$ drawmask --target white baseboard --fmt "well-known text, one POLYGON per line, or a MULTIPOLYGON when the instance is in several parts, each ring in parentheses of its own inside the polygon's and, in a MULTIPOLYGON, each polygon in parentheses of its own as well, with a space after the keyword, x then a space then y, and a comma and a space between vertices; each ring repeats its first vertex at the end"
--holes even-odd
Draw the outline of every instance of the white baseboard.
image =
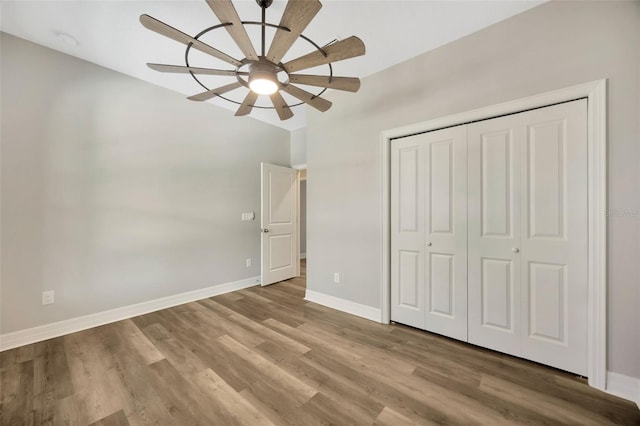
POLYGON ((381 318, 381 310, 376 308, 328 295, 308 290, 306 289, 305 300, 325 306, 373 321, 380 322, 381 318))
POLYGON ((635 402, 640 409, 640 379, 613 372, 607 372, 607 377, 606 392, 619 397, 635 402))
POLYGON ((156 299, 149 301, 61 321, 14 332, 0 335, 0 352, 10 349, 80 331, 144 314, 171 307, 254 286, 260 283, 260 277, 253 277, 247 279, 216 285, 210 287, 156 299))
POLYGON ((307 254, 305 253, 300 253, 300 259, 305 259, 307 258, 307 254))

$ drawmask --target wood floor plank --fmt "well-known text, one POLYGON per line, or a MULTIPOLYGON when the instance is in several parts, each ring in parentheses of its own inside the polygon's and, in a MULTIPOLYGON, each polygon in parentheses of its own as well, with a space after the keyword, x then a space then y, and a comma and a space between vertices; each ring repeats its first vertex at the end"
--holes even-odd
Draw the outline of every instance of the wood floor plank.
POLYGON ((157 349, 131 320, 125 320, 116 323, 114 325, 120 335, 132 349, 139 353, 147 365, 152 364, 165 358, 164 355, 157 349))
POLYGON ((640 411, 635 404, 590 388, 584 380, 558 370, 401 325, 380 324, 304 300, 306 262, 301 263, 301 277, 267 287, 255 287, 178 306, 0 353, 0 425, 278 425, 411 425, 594 424, 640 425, 640 411))
POLYGON ((263 381, 268 380, 272 382, 283 392, 287 394, 289 398, 301 404, 309 400, 317 391, 313 388, 294 376, 285 371, 229 336, 223 336, 217 339, 221 344, 238 357, 238 361, 242 360, 263 374, 263 381))
POLYGON ((529 409, 537 410, 561 423, 577 423, 583 425, 609 425, 614 423, 603 417, 590 413, 586 414, 569 403, 554 398, 549 396, 511 383, 488 375, 484 375, 481 381, 480 390, 489 393, 505 400, 529 409))
POLYGON ((36 358, 34 358, 34 395, 33 416, 35 424, 52 424, 55 417, 56 401, 60 399, 65 398, 73 394, 73 387, 70 378, 70 374, 62 339, 52 339, 47 341, 38 343, 38 349, 36 358))
POLYGON ((219 405, 223 414, 218 420, 220 424, 230 425, 257 426, 263 426, 273 425, 266 414, 261 412, 230 386, 210 368, 198 374, 193 381, 200 390, 210 396, 210 400, 212 404, 219 405))
POLYGON ((346 425, 359 425, 372 424, 375 417, 358 406, 350 403, 342 399, 337 399, 331 398, 321 392, 317 392, 309 401, 302 405, 301 409, 313 418, 322 419, 325 424, 346 425))
POLYGON ((293 353, 280 345, 276 343, 267 341, 253 349, 258 354, 284 370, 298 378, 314 389, 318 389, 328 378, 328 376, 309 366, 299 354, 293 353))
POLYGON ((109 376, 114 375, 119 379, 118 386, 113 390, 113 394, 108 397, 120 399, 124 411, 127 417, 135 419, 137 424, 154 424, 154 419, 164 419, 175 422, 184 422, 189 420, 180 410, 172 410, 172 401, 163 400, 164 395, 162 391, 164 384, 158 376, 154 374, 147 363, 147 359, 136 350, 128 345, 116 328, 104 327, 97 330, 96 335, 105 346, 109 348, 112 366, 108 372, 109 376))
MULTIPOLYGON (((415 422, 399 413, 388 407, 385 407, 376 419, 374 423, 375 426, 408 426, 415 425, 415 422)), ((426 426, 431 425, 438 425, 439 423, 428 421, 426 420, 421 424, 426 426)))
POLYGON ((142 330, 149 339, 170 363, 184 375, 189 376, 197 374, 208 368, 207 363, 186 347, 175 337, 170 333, 159 323, 155 323, 147 326, 142 330))
POLYGON ((9 425, 18 424, 33 424, 32 412, 33 408, 34 384, 34 362, 23 357, 15 357, 23 362, 16 362, 16 367, 14 379, 13 395, 8 395, 2 405, 2 417, 0 417, 1 423, 9 425))
POLYGON ((89 426, 129 426, 129 423, 125 415, 123 410, 120 410, 95 422, 89 426))

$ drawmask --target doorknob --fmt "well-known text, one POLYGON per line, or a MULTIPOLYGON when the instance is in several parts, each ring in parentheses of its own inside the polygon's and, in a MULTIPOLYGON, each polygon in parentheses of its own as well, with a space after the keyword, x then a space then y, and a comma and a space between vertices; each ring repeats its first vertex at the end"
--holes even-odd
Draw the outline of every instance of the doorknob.
POLYGON ((265 228, 260 230, 262 231, 260 232, 264 233, 268 233, 269 231, 270 230, 265 228))
POLYGON ((426 245, 430 247, 431 245, 432 247, 432 243, 431 242, 427 242, 427 244, 426 245))
POLYGON ((519 248, 514 248, 516 247, 512 248, 512 251, 515 253, 519 253, 519 248))

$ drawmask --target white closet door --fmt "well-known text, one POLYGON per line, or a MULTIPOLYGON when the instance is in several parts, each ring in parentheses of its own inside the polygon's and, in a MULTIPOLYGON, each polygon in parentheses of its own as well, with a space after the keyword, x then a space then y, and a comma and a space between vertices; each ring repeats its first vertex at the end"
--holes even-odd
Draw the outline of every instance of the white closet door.
POLYGON ((468 126, 468 168, 469 178, 468 219, 469 314, 469 342, 500 351, 520 356, 520 341, 521 323, 519 302, 521 298, 520 281, 521 255, 515 252, 520 246, 520 145, 524 135, 524 127, 518 123, 519 116, 509 116, 480 122, 468 126))
POLYGON ((586 375, 587 333, 587 179, 586 99, 567 103, 469 125, 469 237, 469 342, 519 356, 579 374, 586 375))
POLYGON ((404 324, 423 329, 425 321, 424 268, 425 213, 424 198, 425 169, 424 164, 425 148, 419 137, 407 137, 393 142, 391 146, 391 274, 391 320, 404 324))
POLYGON ((466 166, 466 130, 465 125, 401 139, 392 143, 392 268, 392 320, 463 340, 467 340, 467 293, 466 166))
POLYGON ((587 372, 588 239, 587 132, 587 100, 581 100, 527 112, 527 137, 522 154, 521 178, 523 189, 521 218, 522 290, 522 323, 525 331, 522 335, 522 352, 526 358, 585 376, 587 372))

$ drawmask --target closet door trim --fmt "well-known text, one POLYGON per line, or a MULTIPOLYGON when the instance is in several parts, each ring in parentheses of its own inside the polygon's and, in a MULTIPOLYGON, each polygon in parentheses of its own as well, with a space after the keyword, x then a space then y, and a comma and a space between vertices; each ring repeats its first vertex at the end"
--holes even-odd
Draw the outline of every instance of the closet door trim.
POLYGON ((589 316, 588 333, 588 381, 590 386, 602 390, 606 389, 607 321, 606 317, 607 291, 607 217, 604 213, 607 207, 607 159, 606 116, 607 79, 602 79, 490 106, 462 113, 392 129, 381 132, 381 213, 382 217, 381 242, 381 323, 390 322, 390 161, 390 152, 391 142, 395 139, 421 133, 465 124, 584 98, 588 104, 587 120, 588 170, 588 221, 589 231, 588 264, 588 312, 589 316))

